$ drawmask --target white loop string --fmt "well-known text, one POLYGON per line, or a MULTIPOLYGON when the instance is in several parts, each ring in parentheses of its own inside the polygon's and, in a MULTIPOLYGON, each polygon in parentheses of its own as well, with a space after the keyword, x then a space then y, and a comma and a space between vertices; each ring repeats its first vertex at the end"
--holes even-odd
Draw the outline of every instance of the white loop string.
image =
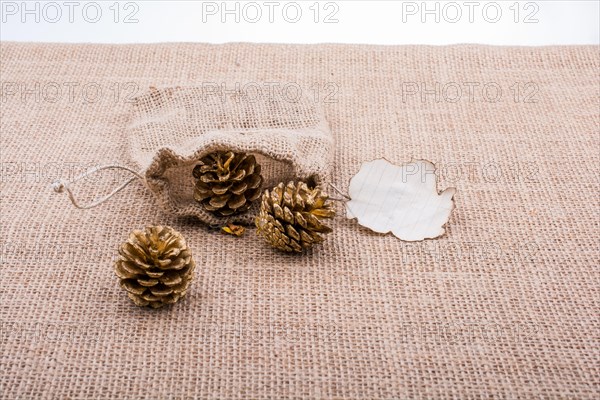
POLYGON ((330 197, 331 200, 343 202, 344 201, 350 201, 351 199, 350 197, 342 192, 335 186, 331 183, 329 181, 329 186, 333 188, 335 192, 336 192, 344 198, 342 199, 330 197))
POLYGON ((79 209, 89 209, 97 206, 108 200, 127 186, 133 181, 137 179, 144 180, 143 176, 133 169, 119 165, 107 165, 94 168, 78 176, 70 183, 64 180, 57 180, 51 185, 56 193, 62 193, 66 191, 72 204, 79 209), (119 169, 127 171, 135 175, 126 181, 107 195, 101 198, 97 199, 90 203, 85 205, 80 205, 75 198, 69 186, 70 184, 74 184, 80 180, 105 169, 119 169))

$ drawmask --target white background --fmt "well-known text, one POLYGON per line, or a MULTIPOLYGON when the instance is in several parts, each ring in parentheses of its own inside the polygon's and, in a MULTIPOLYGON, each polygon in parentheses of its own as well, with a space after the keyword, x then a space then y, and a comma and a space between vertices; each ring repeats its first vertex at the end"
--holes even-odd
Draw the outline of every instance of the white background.
POLYGON ((477 43, 512 45, 597 44, 600 40, 600 9, 598 0, 574 1, 348 1, 199 1, 14 1, 3 1, 1 3, 1 22, 0 39, 5 41, 125 43, 170 42, 203 42, 220 43, 233 41, 307 43, 432 44, 477 43))

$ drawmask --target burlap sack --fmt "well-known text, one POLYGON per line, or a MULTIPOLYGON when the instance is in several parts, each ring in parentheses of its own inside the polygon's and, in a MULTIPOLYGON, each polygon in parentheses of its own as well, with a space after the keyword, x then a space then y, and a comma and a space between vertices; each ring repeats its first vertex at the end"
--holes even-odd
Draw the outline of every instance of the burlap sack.
POLYGON ((333 151, 333 139, 321 108, 298 88, 293 91, 267 90, 268 84, 248 83, 235 85, 233 89, 211 85, 159 88, 151 87, 149 91, 136 98, 132 108, 132 120, 127 132, 132 160, 137 163, 148 187, 167 211, 180 216, 194 216, 207 223, 217 225, 228 222, 251 223, 259 203, 255 202, 249 212, 228 218, 218 217, 202 208, 193 198, 194 179, 191 171, 203 155, 219 150, 232 150, 255 154, 262 168, 264 188, 292 178, 308 180, 320 183, 326 179, 331 166, 333 151))

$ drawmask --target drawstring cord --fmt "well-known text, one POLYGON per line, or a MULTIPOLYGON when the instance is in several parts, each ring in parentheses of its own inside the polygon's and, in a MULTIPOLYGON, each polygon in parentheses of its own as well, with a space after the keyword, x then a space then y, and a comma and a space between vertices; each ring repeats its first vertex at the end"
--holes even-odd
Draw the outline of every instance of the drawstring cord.
MULTIPOLYGON (((94 168, 78 176, 70 183, 64 180, 58 180, 52 183, 53 190, 57 193, 62 193, 66 192, 70 200, 75 207, 79 209, 90 209, 100 205, 111 198, 126 187, 132 182, 137 179, 144 180, 144 177, 136 171, 130 168, 123 166, 114 164, 112 165, 107 165, 94 168), (88 204, 80 205, 76 199, 69 185, 77 182, 87 177, 106 169, 118 169, 126 171, 134 175, 106 196, 95 200, 88 204)), ((328 185, 344 199, 330 197, 331 200, 344 202, 351 200, 350 197, 342 192, 335 186, 331 183, 328 185)))
POLYGON ((58 180, 53 183, 52 187, 56 193, 62 193, 66 192, 73 205, 79 209, 88 209, 93 208, 105 202, 118 193, 136 179, 144 180, 144 177, 136 171, 127 167, 119 165, 106 165, 104 166, 96 167, 78 176, 70 183, 64 180, 58 180), (126 181, 107 195, 99 199, 97 199, 86 205, 80 205, 74 196, 69 186, 71 184, 78 182, 78 181, 106 169, 119 169, 127 171, 135 175, 126 181))
POLYGON ((331 200, 343 202, 345 201, 349 201, 352 199, 347 195, 345 194, 341 191, 335 186, 331 183, 328 183, 330 187, 334 189, 334 191, 338 193, 339 195, 343 197, 343 199, 337 198, 329 197, 331 200))

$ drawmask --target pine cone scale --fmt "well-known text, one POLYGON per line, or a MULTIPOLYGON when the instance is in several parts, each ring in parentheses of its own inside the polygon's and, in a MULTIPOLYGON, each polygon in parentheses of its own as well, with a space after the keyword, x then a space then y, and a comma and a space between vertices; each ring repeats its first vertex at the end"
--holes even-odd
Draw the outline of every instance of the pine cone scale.
POLYGON ((138 295, 142 295, 146 290, 146 288, 142 286, 137 284, 132 280, 126 280, 121 282, 121 286, 127 291, 132 294, 138 295))
POLYGON ((152 279, 136 278, 137 282, 142 286, 147 287, 151 287, 155 286, 160 282, 156 279, 152 279))
POLYGON ((143 269, 138 267, 134 264, 130 262, 124 261, 119 262, 121 263, 117 263, 118 269, 125 278, 128 277, 132 277, 144 273, 143 269))
POLYGON ((169 295, 173 293, 175 291, 171 288, 155 288, 153 287, 148 290, 152 293, 152 295, 159 297, 164 297, 169 295))
POLYGON ((219 195, 215 197, 212 197, 209 202, 210 206, 214 207, 215 209, 219 209, 224 207, 227 203, 231 196, 231 194, 222 194, 224 195, 219 195))
POLYGON ((175 286, 181 283, 182 281, 182 277, 178 276, 173 276, 175 277, 170 277, 167 279, 161 279, 161 282, 165 285, 171 287, 171 286, 175 286))
POLYGON ((151 303, 150 302, 144 299, 139 296, 135 295, 131 293, 128 293, 128 297, 138 306, 142 307, 147 306, 151 303))
POLYGON ((242 195, 236 195, 234 194, 227 202, 227 206, 231 209, 237 209, 243 206, 246 202, 246 197, 242 195))
POLYGON ((231 186, 230 189, 231 192, 236 195, 240 195, 244 193, 248 188, 248 184, 244 182, 240 182, 231 186))
POLYGON ((143 250, 142 250, 136 245, 130 242, 127 242, 126 245, 123 250, 127 255, 127 256, 136 261, 136 263, 142 264, 146 261, 146 257, 147 257, 143 250))
POLYGON ((231 183, 228 183, 224 184, 218 185, 213 186, 211 192, 215 195, 223 195, 227 193, 229 191, 233 184, 231 183))

